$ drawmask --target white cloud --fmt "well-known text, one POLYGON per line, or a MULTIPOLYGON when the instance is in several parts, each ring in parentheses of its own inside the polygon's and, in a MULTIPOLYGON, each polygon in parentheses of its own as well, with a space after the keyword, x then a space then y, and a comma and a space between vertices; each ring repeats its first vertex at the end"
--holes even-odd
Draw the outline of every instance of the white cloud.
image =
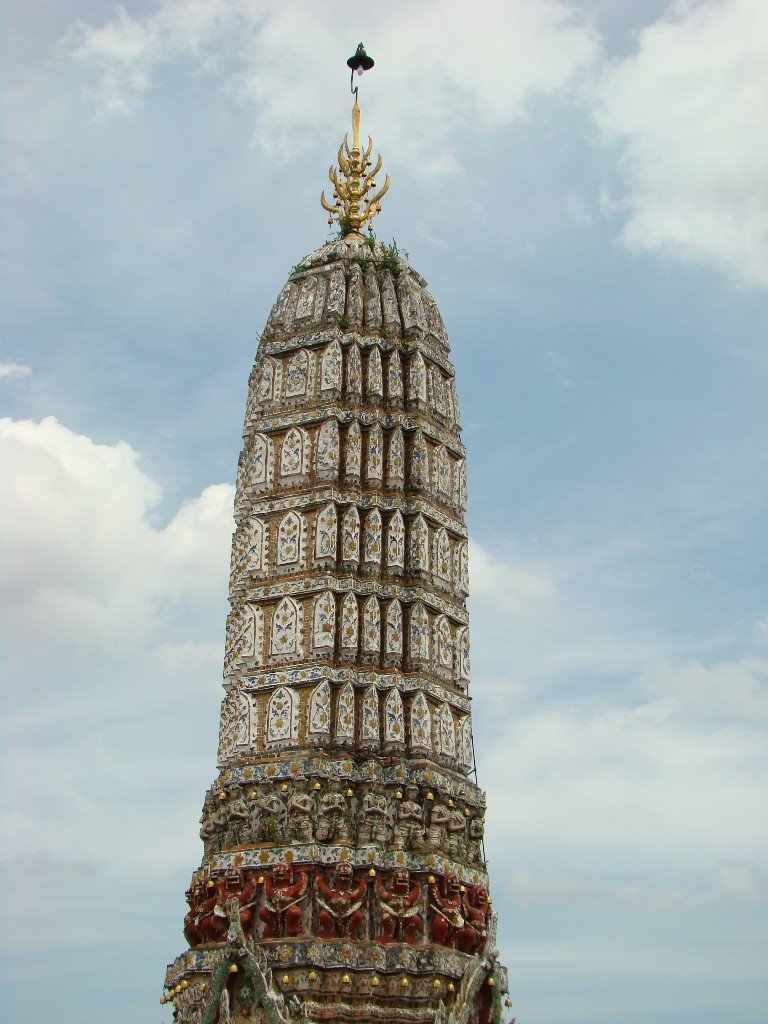
MULTIPOLYGON (((566 850, 590 863, 666 864, 674 871, 687 862, 705 873, 718 861, 760 857, 768 844, 768 824, 759 810, 768 791, 765 727, 768 716, 768 661, 747 641, 742 656, 708 661, 691 659, 687 639, 650 632, 634 620, 624 597, 605 592, 603 574, 595 571, 606 553, 597 551, 579 562, 577 578, 570 562, 523 573, 474 544, 472 551, 472 626, 475 655, 472 694, 482 696, 475 719, 479 777, 489 788, 489 851, 495 863, 512 852, 525 865, 540 851, 566 850)), ((534 885, 535 900, 547 900, 547 887, 562 891, 563 898, 632 899, 634 881, 599 892, 591 881, 569 881, 558 873, 534 885)), ((664 876, 657 885, 638 885, 637 902, 674 899, 664 876)), ((520 879, 513 893, 520 896, 526 885, 520 879)))
POLYGON ((28 376, 31 372, 31 368, 26 365, 11 362, 9 363, 0 363, 0 379, 13 376, 28 376))
MULTIPOLYGON (((465 132, 491 133, 530 115, 539 97, 583 98, 582 85, 606 141, 616 148, 621 185, 618 198, 605 198, 604 205, 624 221, 621 237, 629 247, 713 266, 746 285, 768 285, 768 150, 762 125, 768 96, 768 6, 747 0, 710 0, 674 4, 666 16, 639 32, 635 54, 607 64, 596 31, 570 6, 557 0, 479 0, 470 19, 461 0, 428 0, 418 5, 397 0, 365 12, 357 28, 378 61, 372 81, 363 79, 363 131, 372 129, 389 168, 397 161, 428 180, 455 171, 466 163, 458 146, 472 145, 465 132)), ((69 37, 69 51, 84 70, 99 113, 130 113, 149 91, 160 86, 165 67, 180 61, 210 81, 210 92, 242 106, 253 119, 253 141, 275 161, 291 159, 299 149, 336 138, 347 122, 341 39, 347 39, 348 10, 345 4, 298 1, 289 5, 270 0, 162 0, 138 15, 123 10, 101 24, 75 23, 69 37)), ((586 206, 571 193, 566 196, 566 216, 575 223, 585 224, 586 206)))
POLYGON ((151 522, 161 497, 160 487, 141 470, 137 453, 123 441, 109 447, 75 434, 51 417, 39 422, 0 420, 0 463, 8 494, 0 509, 0 525, 7 548, 3 567, 9 603, 4 620, 12 626, 8 637, 19 646, 103 646, 129 648, 138 641, 161 635, 168 611, 180 601, 221 601, 226 593, 233 488, 229 485, 208 486, 199 497, 185 504, 163 529, 151 522))
POLYGON ((94 64, 100 71, 99 87, 93 94, 101 114, 130 113, 137 98, 152 86, 154 70, 163 63, 185 53, 197 55, 202 45, 213 41, 219 28, 240 19, 240 5, 229 0, 172 0, 159 4, 153 13, 133 17, 120 5, 114 19, 96 27, 78 21, 72 28, 72 53, 76 59, 94 64))
POLYGON ((768 784, 764 733, 747 718, 737 722, 701 721, 688 715, 674 699, 661 699, 624 708, 610 707, 604 692, 598 701, 579 701, 579 695, 516 715, 509 707, 501 738, 480 759, 480 774, 489 784, 494 846, 511 843, 528 848, 561 848, 605 858, 619 856, 673 861, 686 858, 702 861, 759 855, 768 846, 768 822, 760 812, 768 784))
POLYGON ((574 878, 537 874, 524 870, 517 870, 512 872, 506 883, 506 892, 515 902, 528 907, 544 903, 553 903, 561 906, 566 903, 606 903, 627 906, 657 907, 666 908, 683 903, 684 895, 679 889, 672 887, 653 888, 632 883, 617 885, 606 885, 603 880, 574 878))
POLYGON ((618 144, 626 192, 616 208, 628 216, 621 236, 630 248, 654 251, 715 266, 746 285, 768 285, 768 146, 765 129, 765 112, 768 105, 768 5, 747 0, 712 0, 676 3, 667 16, 640 32, 637 53, 606 68, 594 95, 595 113, 607 140, 618 144))
MULTIPOLYGON (((376 68, 377 86, 366 95, 366 120, 401 162, 424 174, 446 173, 457 165, 448 141, 453 128, 476 126, 492 130, 526 114, 535 95, 560 93, 597 55, 597 37, 559 0, 513 0, 505 5, 479 0, 470 19, 461 0, 432 0, 418 5, 395 0, 384 8, 370 9, 357 23, 370 52, 384 54, 376 68)), ((256 112, 255 141, 278 159, 304 143, 343 111, 344 54, 337 41, 348 38, 349 12, 346 4, 251 2, 188 0, 165 0, 144 16, 129 17, 122 8, 115 19, 97 28, 80 22, 74 29, 72 51, 76 58, 97 68, 100 76, 94 95, 101 112, 129 112, 139 96, 149 89, 158 66, 181 55, 191 56, 207 69, 214 41, 221 47, 228 32, 235 49, 224 86, 256 112), (339 74, 329 73, 329 60, 336 60, 339 74)), ((220 67, 219 54, 211 65, 220 67)))
POLYGON ((499 611, 514 615, 533 610, 539 610, 551 602, 555 592, 553 584, 543 572, 519 568, 496 558, 478 542, 470 540, 469 551, 470 585, 473 599, 479 602, 486 602, 499 611))
POLYGON ((221 671, 222 649, 222 644, 211 641, 201 641, 187 640, 180 643, 170 643, 162 644, 155 648, 155 656, 157 661, 169 675, 188 680, 191 671, 199 671, 202 666, 206 666, 214 678, 221 671))
POLYGON ((755 864, 747 861, 722 861, 718 866, 718 878, 723 894, 738 902, 752 903, 757 902, 764 897, 766 889, 766 879, 756 868, 755 864))
POLYGON ((493 864, 519 865, 507 892, 516 899, 534 902, 585 900, 653 906, 671 905, 680 897, 678 881, 692 871, 700 879, 710 877, 718 862, 760 858, 768 845, 768 822, 761 812, 768 786, 765 728, 768 717, 768 661, 746 634, 743 651, 736 657, 691 658, 692 649, 706 650, 711 637, 687 637, 638 621, 632 595, 614 588, 617 563, 628 573, 637 562, 633 545, 621 544, 607 536, 602 547, 539 557, 544 566, 522 572, 475 543, 472 548, 473 696, 479 698, 474 719, 479 779, 489 787, 488 850, 493 864), (564 855, 588 874, 573 880, 562 867, 564 855), (626 878, 615 880, 614 864, 621 866, 626 878), (542 874, 542 857, 552 874, 542 874))
POLYGON ((755 726, 768 724, 768 659, 755 657, 745 657, 740 659, 707 665, 694 661, 682 666, 657 665, 644 674, 640 682, 646 684, 649 691, 661 694, 670 701, 676 713, 686 716, 689 721, 695 717, 721 722, 737 720, 754 723, 755 726))
POLYGON ((754 631, 756 643, 762 647, 768 647, 768 616, 756 624, 754 628, 754 631))
MULTIPOLYGON (((112 884, 105 875, 150 875, 193 863, 199 851, 195 822, 201 794, 213 770, 231 531, 232 485, 214 485, 181 506, 165 526, 156 522, 162 490, 141 467, 138 453, 125 443, 100 444, 48 417, 40 422, 0 420, 0 469, 6 486, 0 521, 4 544, 4 662, 10 667, 4 680, 3 749, 14 770, 14 786, 5 788, 0 803, 0 829, 11 865, 23 861, 14 878, 42 872, 52 882, 80 870, 85 849, 97 891, 112 884)), ((86 928, 65 935, 56 930, 46 940, 70 945, 89 941, 86 928)), ((52 893, 50 904, 68 916, 74 893, 52 893)), ((93 905, 101 935, 110 927, 99 895, 93 905)), ((38 922, 34 918, 20 938, 29 944, 38 922)))

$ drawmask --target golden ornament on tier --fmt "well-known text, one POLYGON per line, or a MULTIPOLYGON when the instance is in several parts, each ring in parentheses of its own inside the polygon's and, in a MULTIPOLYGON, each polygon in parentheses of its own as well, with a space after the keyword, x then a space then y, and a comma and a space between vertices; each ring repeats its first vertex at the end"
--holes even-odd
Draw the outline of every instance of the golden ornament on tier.
POLYGON ((383 185, 377 192, 375 178, 382 166, 382 156, 377 156, 375 166, 369 170, 373 162, 371 156, 373 141, 369 135, 366 149, 361 151, 359 134, 360 124, 360 108, 356 98, 352 111, 352 147, 346 134, 338 152, 338 166, 329 168, 329 178, 334 187, 332 203, 327 200, 323 191, 321 195, 321 205, 329 214, 329 225, 337 218, 342 235, 356 233, 380 211, 380 201, 389 189, 390 179, 387 174, 383 185))

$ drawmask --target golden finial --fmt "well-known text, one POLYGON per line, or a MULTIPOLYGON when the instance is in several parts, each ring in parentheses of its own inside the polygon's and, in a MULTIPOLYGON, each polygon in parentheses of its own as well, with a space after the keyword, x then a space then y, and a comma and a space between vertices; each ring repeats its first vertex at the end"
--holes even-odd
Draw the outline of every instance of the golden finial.
MULTIPOLYGON (((329 214, 329 225, 337 218, 342 235, 356 233, 380 211, 380 200, 389 189, 390 179, 387 174, 383 185, 378 191, 375 178, 382 166, 382 158, 378 155, 374 166, 372 156, 373 141, 369 135, 365 149, 360 146, 360 110, 357 96, 359 89, 350 87, 355 99, 352 112, 352 146, 347 133, 338 152, 338 167, 329 168, 329 178, 333 186, 332 203, 327 200, 323 191, 321 195, 321 205, 329 214)), ((356 71, 359 75, 373 67, 374 62, 366 53, 361 42, 355 53, 347 62, 351 70, 351 83, 356 71)))

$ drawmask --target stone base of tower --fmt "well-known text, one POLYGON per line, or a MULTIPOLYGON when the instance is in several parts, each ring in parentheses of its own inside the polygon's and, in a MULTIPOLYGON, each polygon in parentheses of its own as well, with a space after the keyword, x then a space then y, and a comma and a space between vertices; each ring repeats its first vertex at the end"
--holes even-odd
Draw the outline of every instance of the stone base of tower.
POLYGON ((227 942, 186 951, 166 971, 167 1000, 174 1003, 174 1019, 181 1024, 295 1024, 299 1021, 360 1023, 371 1021, 401 1022, 411 1024, 501 1024, 501 995, 507 988, 506 971, 495 962, 495 947, 489 946, 483 954, 473 956, 434 946, 417 948, 405 943, 348 942, 341 939, 322 940, 286 939, 256 944, 237 927, 231 927, 227 942))

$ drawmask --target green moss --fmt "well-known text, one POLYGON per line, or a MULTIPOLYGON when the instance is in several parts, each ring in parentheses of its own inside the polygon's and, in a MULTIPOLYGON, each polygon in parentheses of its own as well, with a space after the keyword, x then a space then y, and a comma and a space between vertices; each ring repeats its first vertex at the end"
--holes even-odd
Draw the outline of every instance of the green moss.
POLYGON ((341 239, 343 238, 352 231, 352 225, 348 216, 344 215, 338 217, 338 224, 337 239, 341 239))
POLYGON ((266 831, 270 840, 274 842, 280 841, 282 837, 281 834, 278 820, 275 815, 270 815, 266 822, 266 831))
POLYGON ((397 277, 401 272, 403 262, 407 261, 408 253, 404 251, 400 251, 395 240, 393 239, 391 245, 382 245, 380 260, 382 266, 391 273, 393 277, 397 277))

